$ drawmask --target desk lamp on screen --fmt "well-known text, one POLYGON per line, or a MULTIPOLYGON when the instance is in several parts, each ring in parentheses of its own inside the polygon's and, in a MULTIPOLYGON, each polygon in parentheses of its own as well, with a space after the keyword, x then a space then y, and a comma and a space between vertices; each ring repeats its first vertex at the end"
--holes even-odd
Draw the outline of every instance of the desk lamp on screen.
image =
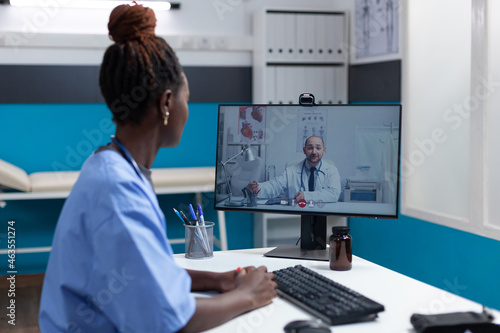
POLYGON ((297 105, 219 105, 218 122, 215 210, 301 215, 300 245, 281 245, 265 255, 270 256, 300 259, 328 260, 327 243, 327 217, 351 216, 374 218, 398 218, 401 105, 314 105, 314 96, 302 95, 297 105))
POLYGON ((242 149, 233 156, 228 159, 224 162, 220 161, 220 165, 223 171, 227 194, 228 198, 224 203, 224 205, 229 206, 243 206, 245 199, 241 199, 236 201, 233 200, 232 191, 230 186, 227 172, 226 167, 227 164, 241 155, 243 156, 243 162, 251 162, 255 160, 253 153, 249 145, 242 145, 242 149))

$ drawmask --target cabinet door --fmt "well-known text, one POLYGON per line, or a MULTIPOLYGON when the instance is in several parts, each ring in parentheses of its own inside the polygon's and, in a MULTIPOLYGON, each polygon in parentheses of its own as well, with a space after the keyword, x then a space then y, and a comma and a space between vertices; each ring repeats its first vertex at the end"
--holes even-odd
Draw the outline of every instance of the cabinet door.
POLYGON ((316 14, 318 15, 314 15, 315 21, 316 46, 315 53, 316 53, 315 60, 321 61, 325 61, 329 60, 329 56, 328 51, 331 45, 331 30, 330 32, 331 27, 332 15, 316 14))
POLYGON ((277 70, 276 66, 267 66, 265 69, 265 78, 267 83, 265 88, 266 90, 264 93, 264 101, 262 102, 265 102, 269 104, 273 104, 278 103, 277 90, 277 70))
POLYGON ((270 10, 256 15, 254 20, 255 42, 261 46, 255 48, 253 69, 254 77, 254 102, 258 103, 281 104, 298 103, 298 95, 307 92, 315 94, 317 104, 335 104, 347 102, 347 49, 344 41, 346 29, 344 26, 346 19, 342 13, 322 12, 287 12, 270 10))
POLYGON ((335 73, 336 67, 332 66, 329 66, 324 68, 325 76, 325 93, 324 104, 336 104, 336 91, 338 84, 336 81, 337 79, 335 73))
MULTIPOLYGON (((279 22, 278 14, 273 14, 271 13, 266 15, 265 24, 265 43, 266 47, 265 50, 266 56, 265 54, 265 59, 270 60, 274 60, 278 58, 278 51, 279 47, 278 42, 278 31, 277 26, 279 22)), ((255 24, 259 24, 260 22, 255 21, 255 24)))
POLYGON ((330 17, 326 23, 327 33, 327 37, 326 41, 327 43, 326 52, 328 61, 337 62, 343 62, 346 60, 347 52, 347 43, 344 42, 344 37, 345 33, 344 28, 344 15, 329 15, 330 17))
POLYGON ((297 58, 296 43, 297 30, 296 15, 294 14, 283 14, 284 18, 284 28, 283 32, 284 46, 284 59, 290 60, 294 60, 297 58))
POLYGON ((296 37, 297 55, 297 59, 308 61, 316 60, 317 52, 317 25, 315 21, 316 15, 308 14, 296 14, 296 37))
POLYGON ((347 102, 347 70, 345 66, 339 66, 334 68, 335 78, 335 99, 334 103, 337 104, 346 104, 347 102))

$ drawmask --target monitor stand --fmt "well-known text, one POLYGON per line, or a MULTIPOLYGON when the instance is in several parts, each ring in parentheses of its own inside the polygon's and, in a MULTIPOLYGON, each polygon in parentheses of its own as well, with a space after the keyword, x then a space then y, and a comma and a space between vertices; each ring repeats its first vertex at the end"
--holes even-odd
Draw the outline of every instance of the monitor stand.
POLYGON ((301 245, 281 245, 274 249, 264 254, 264 256, 269 257, 312 260, 329 261, 329 250, 326 246, 327 237, 326 236, 327 216, 305 215, 301 215, 301 245))

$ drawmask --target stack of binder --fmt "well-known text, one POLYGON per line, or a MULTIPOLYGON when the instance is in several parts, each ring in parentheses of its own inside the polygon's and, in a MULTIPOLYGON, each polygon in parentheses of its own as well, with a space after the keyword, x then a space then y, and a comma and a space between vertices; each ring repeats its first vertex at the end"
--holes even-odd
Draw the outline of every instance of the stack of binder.
POLYGON ((262 24, 264 29, 264 66, 254 65, 257 70, 263 66, 264 73, 260 75, 254 75, 254 79, 262 76, 264 92, 253 92, 257 99, 255 103, 284 104, 296 104, 301 93, 310 92, 315 95, 317 104, 333 104, 346 103, 347 93, 347 43, 344 42, 346 34, 344 13, 336 12, 311 12, 266 10, 263 18, 256 18, 254 25, 262 24))

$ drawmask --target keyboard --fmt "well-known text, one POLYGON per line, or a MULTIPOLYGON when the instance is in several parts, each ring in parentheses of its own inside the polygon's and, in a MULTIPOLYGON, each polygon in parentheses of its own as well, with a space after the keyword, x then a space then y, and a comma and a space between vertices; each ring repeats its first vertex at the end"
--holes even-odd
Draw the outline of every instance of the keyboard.
POLYGON ((277 294, 282 297, 330 325, 337 325, 372 320, 376 318, 378 313, 384 311, 384 306, 312 270, 300 265, 274 271, 275 280, 278 285, 277 294))

